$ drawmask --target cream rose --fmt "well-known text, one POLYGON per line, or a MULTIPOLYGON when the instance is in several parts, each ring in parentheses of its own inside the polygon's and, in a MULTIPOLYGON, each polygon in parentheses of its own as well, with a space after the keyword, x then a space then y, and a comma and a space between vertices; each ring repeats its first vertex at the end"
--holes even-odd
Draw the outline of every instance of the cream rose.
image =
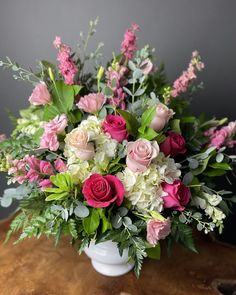
POLYGON ((159 147, 156 141, 151 142, 145 139, 138 139, 137 141, 133 142, 129 142, 127 146, 127 152, 126 163, 129 169, 134 172, 144 172, 150 164, 153 159, 156 158, 159 153, 159 147))
POLYGON ((82 160, 89 160, 93 158, 95 154, 94 146, 93 143, 89 142, 89 138, 87 133, 85 131, 78 129, 74 129, 68 134, 67 135, 65 139, 66 144, 70 147, 77 157, 82 160))

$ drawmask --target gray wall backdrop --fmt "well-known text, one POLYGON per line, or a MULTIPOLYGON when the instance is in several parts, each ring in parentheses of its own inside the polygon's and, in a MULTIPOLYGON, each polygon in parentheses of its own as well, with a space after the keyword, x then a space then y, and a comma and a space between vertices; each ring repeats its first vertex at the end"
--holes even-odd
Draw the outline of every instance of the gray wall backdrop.
MULTIPOLYGON (((191 0, 83 0, 0 0, 0 58, 8 56, 25 66, 35 67, 37 60, 48 59, 56 62, 56 52, 52 45, 55 35, 60 35, 64 42, 75 48, 79 40, 79 31, 86 30, 89 19, 99 16, 100 20, 96 39, 105 42, 104 55, 105 59, 111 57, 111 52, 119 50, 124 31, 134 21, 142 27, 138 37, 140 46, 150 43, 156 49, 157 63, 164 61, 170 81, 174 80, 187 65, 192 51, 198 48, 207 67, 200 77, 205 85, 205 90, 196 94, 193 104, 194 113, 198 114, 203 111, 210 115, 219 117, 227 115, 230 119, 236 118, 235 107, 236 79, 236 19, 235 15, 236 9, 236 0, 207 0, 203 1, 191 0)), ((30 85, 13 80, 11 72, 0 70, 0 132, 10 133, 11 126, 4 109, 8 109, 17 115, 19 109, 27 106, 30 93, 32 89, 30 85)), ((0 175, 0 191, 6 186, 4 176, 0 175)), ((0 217, 6 216, 10 211, 0 209, 0 217)))

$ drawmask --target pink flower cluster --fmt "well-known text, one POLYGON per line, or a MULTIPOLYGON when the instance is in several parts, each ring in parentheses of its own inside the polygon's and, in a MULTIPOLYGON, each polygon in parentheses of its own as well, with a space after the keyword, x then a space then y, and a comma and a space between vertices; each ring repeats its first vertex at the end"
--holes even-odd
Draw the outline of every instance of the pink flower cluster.
POLYGON ((7 138, 6 134, 0 134, 0 142, 6 140, 7 138))
POLYGON ((197 78, 196 73, 204 68, 204 64, 205 63, 201 62, 201 58, 198 52, 196 51, 195 50, 192 54, 192 57, 187 70, 183 72, 181 76, 174 82, 173 86, 173 90, 171 91, 171 95, 172 97, 176 97, 180 95, 182 93, 186 92, 192 80, 196 79, 197 78))
POLYGON ((37 182, 42 189, 47 187, 51 187, 51 182, 49 178, 52 175, 56 172, 63 172, 67 170, 66 164, 62 160, 58 158, 58 159, 54 161, 54 167, 50 162, 38 159, 34 156, 26 156, 20 160, 16 159, 11 162, 11 167, 8 173, 14 175, 14 180, 21 184, 26 181, 31 182, 37 182))
POLYGON ((43 135, 42 136, 40 144, 40 148, 44 148, 48 149, 52 151, 55 151, 59 148, 59 144, 57 136, 58 134, 62 134, 68 124, 66 115, 64 114, 60 115, 57 115, 54 119, 43 125, 44 131, 43 135))
POLYGON ((61 42, 61 38, 60 37, 56 37, 53 43, 54 47, 59 50, 57 57, 58 62, 59 60, 59 65, 58 67, 61 73, 64 78, 66 84, 70 85, 74 84, 74 78, 76 74, 78 71, 78 69, 74 63, 71 57, 71 48, 61 42))
POLYGON ((215 129, 217 128, 211 128, 204 133, 205 136, 210 137, 210 141, 209 146, 214 146, 219 149, 220 148, 223 146, 226 146, 231 148, 236 144, 236 140, 231 139, 235 136, 236 132, 236 122, 234 121, 232 122, 231 122, 226 126, 225 126, 218 130, 215 129))
POLYGON ((132 59, 137 48, 137 43, 136 45, 137 38, 135 34, 135 32, 140 30, 139 26, 136 24, 132 24, 130 28, 125 32, 123 41, 122 42, 121 47, 121 51, 124 56, 128 59, 132 59))
POLYGON ((110 66, 106 72, 106 81, 108 86, 113 89, 114 96, 111 100, 110 98, 110 104, 114 104, 122 109, 125 109, 125 102, 124 102, 126 95, 123 90, 123 86, 127 85, 127 80, 125 76, 125 75, 128 71, 127 67, 117 64, 116 66, 116 70, 111 67, 110 66))

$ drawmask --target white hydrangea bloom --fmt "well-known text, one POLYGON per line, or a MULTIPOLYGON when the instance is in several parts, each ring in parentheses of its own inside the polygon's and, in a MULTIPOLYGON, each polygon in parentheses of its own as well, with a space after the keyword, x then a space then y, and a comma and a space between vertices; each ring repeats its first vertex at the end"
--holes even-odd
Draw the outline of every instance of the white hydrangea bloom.
POLYGON ((167 182, 167 183, 171 184, 173 183, 175 179, 177 179, 181 176, 181 172, 179 168, 182 166, 178 163, 175 163, 174 159, 169 157, 165 157, 164 153, 160 152, 155 160, 156 165, 160 175, 163 181, 167 182))
POLYGON ((132 205, 136 207, 137 210, 142 211, 146 209, 152 210, 156 210, 160 213, 163 209, 163 201, 162 197, 166 195, 163 191, 160 185, 163 180, 162 175, 159 174, 158 168, 155 164, 151 164, 146 171, 141 173, 139 172, 132 172, 127 166, 123 172, 119 172, 117 175, 124 185, 126 193, 125 192, 125 197, 131 201, 132 205))
POLYGON ((96 116, 90 116, 85 120, 83 120, 80 124, 78 128, 87 132, 89 136, 89 140, 92 141, 101 133, 101 123, 96 116))

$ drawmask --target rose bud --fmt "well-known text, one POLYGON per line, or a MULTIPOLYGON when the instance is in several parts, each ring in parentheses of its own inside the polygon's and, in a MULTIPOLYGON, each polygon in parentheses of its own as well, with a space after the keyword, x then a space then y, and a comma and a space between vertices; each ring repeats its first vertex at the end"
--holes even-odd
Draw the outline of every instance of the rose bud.
POLYGON ((158 103, 156 109, 156 113, 150 125, 150 127, 154 129, 156 132, 160 132, 165 126, 172 117, 174 114, 173 110, 168 108, 167 106, 161 103, 158 103))
POLYGON ((168 136, 165 140, 165 141, 160 144, 160 151, 164 153, 166 155, 164 156, 169 156, 174 157, 180 154, 182 154, 186 153, 186 142, 183 136, 177 133, 171 132, 170 132, 168 136))

